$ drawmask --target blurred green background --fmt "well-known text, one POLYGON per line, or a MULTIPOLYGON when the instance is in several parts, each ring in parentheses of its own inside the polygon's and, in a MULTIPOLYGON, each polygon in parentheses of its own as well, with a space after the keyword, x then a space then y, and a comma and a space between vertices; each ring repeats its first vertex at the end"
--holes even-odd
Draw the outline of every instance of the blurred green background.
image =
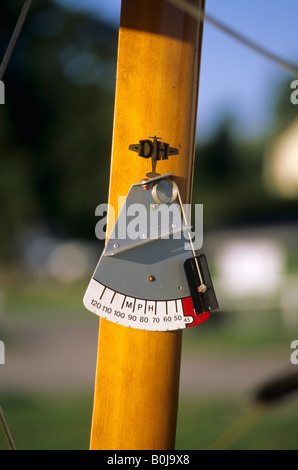
MULTIPOLYGON (((102 243, 95 238, 95 206, 107 200, 117 53, 117 25, 92 14, 64 7, 62 3, 43 0, 33 2, 18 43, 4 78, 6 103, 0 107, 0 191, 1 211, 0 246, 0 339, 5 343, 5 364, 0 365, 0 402, 18 449, 88 449, 91 419, 98 330, 98 319, 83 308, 82 299, 88 282, 102 249, 102 243)), ((220 448, 243 449, 297 449, 298 396, 294 394, 263 409, 255 416, 254 397, 258 388, 272 378, 295 372, 298 365, 291 364, 291 342, 298 338, 298 245, 297 205, 298 195, 298 132, 297 109, 290 101, 290 83, 296 77, 282 76, 281 80, 271 80, 273 100, 270 106, 270 122, 264 131, 255 136, 239 134, 232 110, 221 111, 211 134, 197 142, 193 197, 193 203, 204 204, 204 250, 209 261, 220 308, 207 323, 184 333, 176 449, 207 449, 217 445, 217 440, 231 428, 230 440, 219 442, 220 448)), ((4 54, 23 3, 19 0, 2 0, 0 6, 0 52, 4 54)), ((8 448, 4 436, 0 431, 0 449, 8 448)))

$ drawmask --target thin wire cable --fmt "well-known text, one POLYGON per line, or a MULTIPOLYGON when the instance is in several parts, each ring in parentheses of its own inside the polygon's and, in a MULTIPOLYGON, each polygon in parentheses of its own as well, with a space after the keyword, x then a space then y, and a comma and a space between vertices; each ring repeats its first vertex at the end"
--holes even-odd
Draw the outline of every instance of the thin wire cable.
POLYGON ((9 62, 14 49, 18 39, 23 26, 25 20, 32 2, 32 0, 25 0, 23 7, 18 20, 10 41, 2 62, 0 68, 0 79, 1 81, 3 77, 9 62))
POLYGON ((178 8, 189 14, 195 18, 200 21, 205 20, 214 26, 256 52, 279 65, 298 78, 298 66, 294 65, 273 53, 267 50, 234 30, 203 11, 201 8, 191 4, 184 0, 167 0, 171 3, 178 8))
MULTIPOLYGON (((187 230, 187 234, 195 263, 201 285, 200 284, 201 292, 203 293, 208 289, 204 283, 203 277, 198 263, 197 257, 189 230, 187 230)), ((179 191, 178 191, 177 195, 182 214, 183 222, 186 227, 188 227, 189 226, 187 218, 184 209, 181 197, 179 191)))
POLYGON ((224 450, 231 449, 233 445, 245 435, 260 419, 265 413, 265 409, 255 405, 253 405, 236 421, 231 424, 224 432, 212 445, 208 447, 208 450, 224 450))
POLYGON ((12 437, 10 432, 6 421, 4 415, 4 414, 2 409, 0 405, 0 422, 2 426, 4 433, 8 442, 8 444, 10 448, 10 450, 16 450, 16 448, 12 437))

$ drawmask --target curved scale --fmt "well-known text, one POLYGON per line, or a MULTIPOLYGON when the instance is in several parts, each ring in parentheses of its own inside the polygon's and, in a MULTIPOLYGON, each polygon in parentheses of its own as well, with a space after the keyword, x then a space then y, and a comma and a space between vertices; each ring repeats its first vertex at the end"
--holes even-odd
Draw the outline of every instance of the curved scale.
POLYGON ((124 326, 145 330, 154 331, 169 331, 194 326, 208 319, 209 312, 196 314, 194 310, 191 297, 185 297, 181 299, 157 300, 147 300, 129 296, 115 291, 105 286, 93 278, 90 282, 84 298, 84 304, 86 308, 101 317, 105 319, 124 326))

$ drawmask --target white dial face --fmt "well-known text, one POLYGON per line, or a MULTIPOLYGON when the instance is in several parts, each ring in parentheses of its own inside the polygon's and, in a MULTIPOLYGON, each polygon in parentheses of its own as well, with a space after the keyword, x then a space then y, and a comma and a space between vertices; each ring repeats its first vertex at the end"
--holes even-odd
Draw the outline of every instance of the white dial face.
POLYGON ((84 304, 86 308, 101 317, 118 324, 129 327, 146 330, 157 331, 166 331, 180 329, 198 324, 198 318, 202 323, 210 314, 195 315, 192 304, 191 297, 180 299, 162 301, 141 299, 125 295, 106 287, 92 278, 84 298, 84 304))

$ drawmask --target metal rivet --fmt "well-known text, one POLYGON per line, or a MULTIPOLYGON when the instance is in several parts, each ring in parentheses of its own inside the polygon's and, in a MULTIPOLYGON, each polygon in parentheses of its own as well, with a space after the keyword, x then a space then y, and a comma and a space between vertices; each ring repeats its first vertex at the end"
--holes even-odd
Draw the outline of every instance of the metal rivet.
POLYGON ((117 243, 116 242, 113 246, 114 249, 118 249, 119 248, 119 244, 117 243))
MULTIPOLYGON (((143 189, 148 191, 149 189, 149 185, 145 184, 144 186, 143 184, 143 189)), ((141 180, 141 183, 146 183, 144 182, 148 181, 148 178, 144 178, 146 179, 141 180)))
POLYGON ((150 275, 148 278, 149 281, 152 282, 156 279, 155 278, 153 275, 150 275))

